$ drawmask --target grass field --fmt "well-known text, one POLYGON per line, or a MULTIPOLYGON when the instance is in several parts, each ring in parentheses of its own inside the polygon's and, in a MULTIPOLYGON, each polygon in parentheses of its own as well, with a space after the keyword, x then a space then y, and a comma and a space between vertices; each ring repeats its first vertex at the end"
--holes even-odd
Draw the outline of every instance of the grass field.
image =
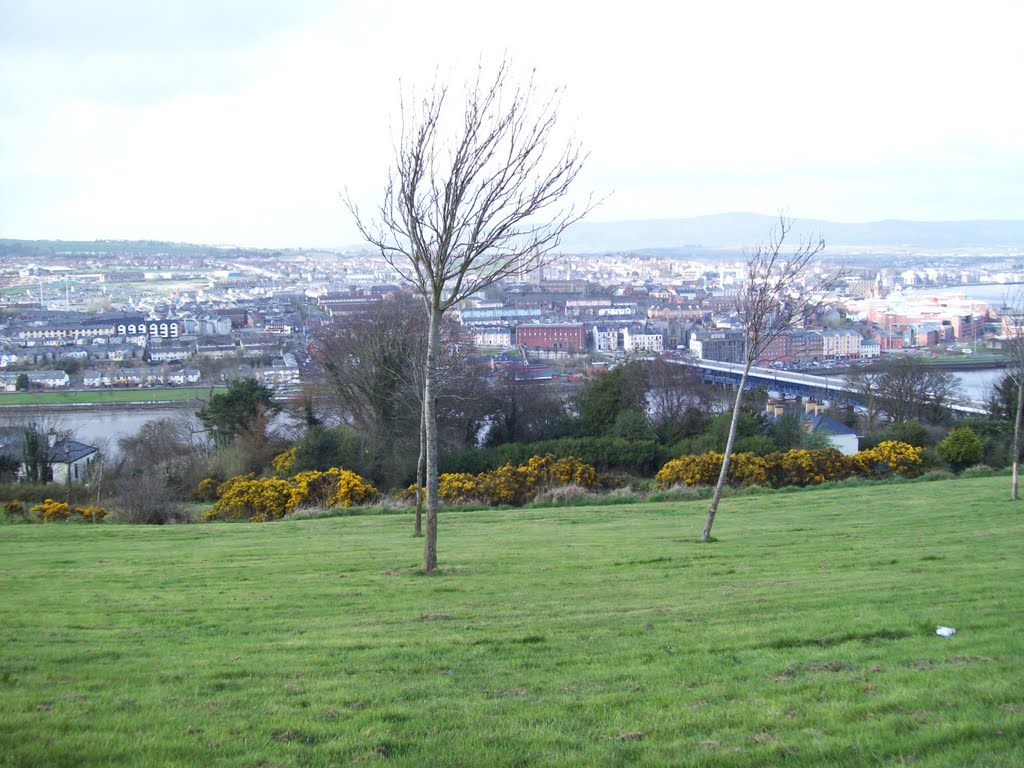
POLYGON ((417 569, 421 553, 406 516, 369 516, 283 522, 148 528, 111 525, 1 525, 0 533, 0 765, 7 766, 522 766, 645 765, 660 766, 1024 766, 1024 503, 1007 502, 1008 479, 1000 477, 754 495, 726 499, 716 523, 716 543, 698 544, 705 503, 646 503, 608 507, 446 513, 440 520, 440 574, 424 578, 417 569), (958 628, 954 638, 936 636, 939 623, 958 628))
POLYGON ((38 392, 0 393, 0 406, 41 406, 64 405, 139 403, 150 403, 164 401, 180 401, 203 400, 209 397, 211 387, 176 387, 174 388, 143 388, 96 390, 82 390, 59 392, 38 392))

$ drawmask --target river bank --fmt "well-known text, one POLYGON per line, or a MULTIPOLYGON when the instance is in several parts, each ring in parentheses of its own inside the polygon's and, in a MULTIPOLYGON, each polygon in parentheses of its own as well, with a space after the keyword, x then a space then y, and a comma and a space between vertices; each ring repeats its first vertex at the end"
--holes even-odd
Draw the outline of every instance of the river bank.
POLYGON ((0 393, 0 410, 24 408, 80 408, 111 407, 115 408, 136 407, 171 407, 205 402, 216 388, 208 387, 89 390, 85 389, 41 392, 10 392, 0 393))

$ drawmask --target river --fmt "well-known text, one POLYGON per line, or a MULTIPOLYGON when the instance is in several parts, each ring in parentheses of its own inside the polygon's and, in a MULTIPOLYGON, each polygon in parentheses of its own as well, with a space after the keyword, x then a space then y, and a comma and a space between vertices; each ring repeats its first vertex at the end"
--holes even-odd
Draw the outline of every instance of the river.
POLYGON ((930 296, 949 297, 962 295, 969 299, 976 301, 983 301, 997 308, 1008 302, 1012 304, 1019 303, 1021 297, 1024 293, 1024 284, 1014 283, 1000 284, 989 283, 985 284, 964 285, 936 288, 917 287, 904 289, 903 294, 908 297, 930 296))
MULTIPOLYGON (((10 408, 0 410, 0 423, 15 424, 34 419, 41 419, 47 426, 51 425, 60 430, 69 430, 77 441, 96 446, 107 456, 116 458, 118 454, 118 439, 135 434, 147 423, 164 419, 183 420, 195 430, 201 430, 202 426, 195 414, 201 403, 184 403, 180 405, 160 407, 135 407, 129 408, 104 406, 100 407, 10 408)), ((270 430, 286 434, 294 431, 295 419, 286 412, 282 412, 271 422, 270 430)))

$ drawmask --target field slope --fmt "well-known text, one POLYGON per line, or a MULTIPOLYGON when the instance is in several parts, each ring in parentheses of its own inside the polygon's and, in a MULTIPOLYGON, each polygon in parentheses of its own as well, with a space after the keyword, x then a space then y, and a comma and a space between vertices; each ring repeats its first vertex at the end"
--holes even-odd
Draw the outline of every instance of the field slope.
POLYGON ((417 572, 420 542, 409 535, 409 519, 396 516, 164 528, 73 525, 0 525, 0 766, 324 766, 335 765, 458 766, 596 765, 1019 766, 1024 761, 1024 503, 1009 503, 1005 477, 769 494, 725 499, 712 544, 696 544, 705 511, 702 503, 451 513, 441 516, 441 573, 427 579, 417 572), (952 639, 935 636, 938 623, 958 628, 952 639))

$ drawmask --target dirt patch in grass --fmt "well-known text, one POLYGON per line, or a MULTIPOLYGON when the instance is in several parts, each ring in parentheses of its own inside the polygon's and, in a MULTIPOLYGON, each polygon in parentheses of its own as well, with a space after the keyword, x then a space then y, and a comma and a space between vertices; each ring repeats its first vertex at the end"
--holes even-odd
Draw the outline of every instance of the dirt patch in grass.
POLYGON ((635 731, 631 732, 619 733, 615 738, 616 741, 622 742, 642 740, 647 735, 643 732, 639 731, 635 731))
POLYGON ((806 672, 837 672, 855 669, 851 663, 840 660, 831 661, 811 664, 805 663, 800 663, 792 665, 778 674, 773 676, 769 676, 769 679, 780 682, 790 680, 806 672))
POLYGON ((512 688, 502 691, 495 692, 491 695, 498 698, 513 697, 521 697, 529 695, 529 690, 522 688, 512 688))

